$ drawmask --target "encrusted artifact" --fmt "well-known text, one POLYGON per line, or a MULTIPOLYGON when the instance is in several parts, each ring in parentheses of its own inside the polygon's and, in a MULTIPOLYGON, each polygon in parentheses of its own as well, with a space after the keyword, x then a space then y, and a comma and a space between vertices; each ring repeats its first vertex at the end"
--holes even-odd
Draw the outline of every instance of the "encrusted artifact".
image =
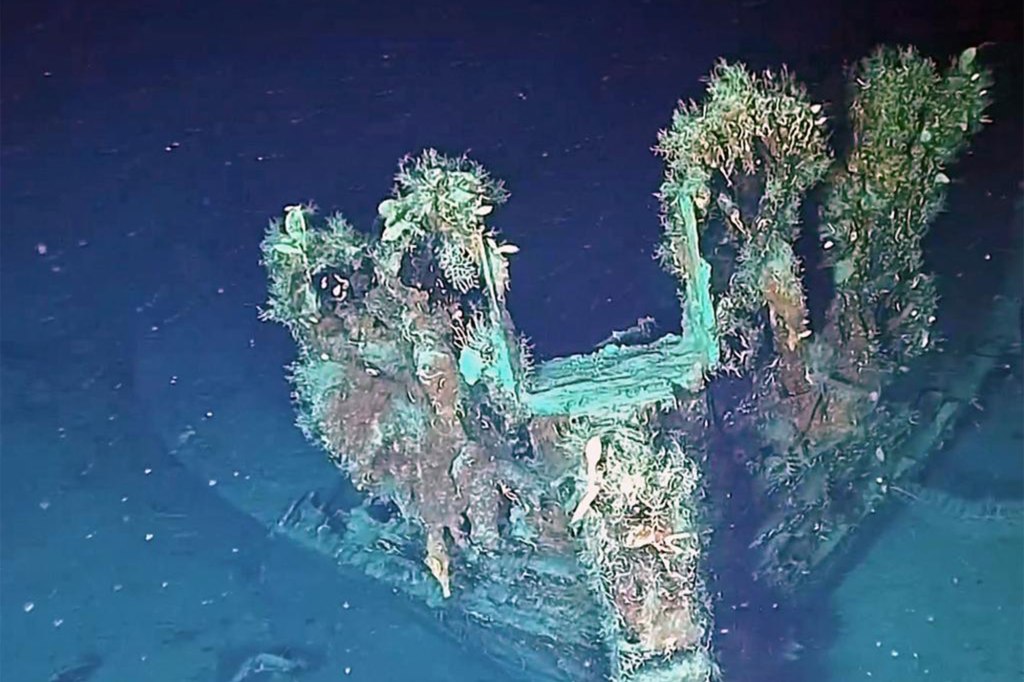
POLYGON ((636 334, 613 335, 591 353, 535 363, 505 306, 515 245, 503 243, 490 222, 509 195, 478 163, 429 150, 401 161, 392 195, 380 204, 377 235, 358 233, 339 215, 320 218, 311 205, 290 205, 268 230, 261 249, 271 285, 264 317, 287 326, 300 351, 291 371, 301 430, 324 448, 362 496, 345 507, 309 496, 297 501, 278 523, 280 530, 439 609, 455 610, 489 632, 497 658, 529 660, 531 679, 710 680, 720 676, 713 648, 707 549, 715 523, 716 500, 707 494, 708 454, 727 440, 744 440, 762 526, 753 544, 761 577, 791 596, 842 549, 861 519, 885 501, 950 428, 955 410, 937 404, 931 411, 889 397, 903 370, 934 346, 935 288, 921 261, 921 241, 943 202, 952 162, 982 123, 990 77, 967 49, 944 72, 912 50, 880 49, 862 62, 851 80, 852 145, 837 155, 827 144, 828 114, 786 71, 755 74, 734 63, 715 66, 702 104, 681 104, 656 145, 667 166, 660 192, 664 233, 659 259, 678 282, 682 331, 652 339, 649 319, 636 334), (834 290, 822 324, 812 325, 796 243, 802 204, 815 188, 822 188, 817 229, 834 290))

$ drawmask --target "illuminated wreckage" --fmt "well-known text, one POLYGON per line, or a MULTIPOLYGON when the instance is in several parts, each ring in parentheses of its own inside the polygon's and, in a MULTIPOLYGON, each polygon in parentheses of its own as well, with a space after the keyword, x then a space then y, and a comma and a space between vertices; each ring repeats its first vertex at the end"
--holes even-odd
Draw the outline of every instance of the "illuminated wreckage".
POLYGON ((726 442, 748 444, 744 460, 760 525, 749 546, 759 578, 793 600, 834 571, 861 522, 905 487, 951 430, 963 403, 992 367, 980 356, 957 373, 958 383, 924 401, 898 388, 909 366, 932 359, 935 285, 922 266, 921 241, 943 203, 951 164, 983 122, 990 79, 969 48, 943 70, 911 49, 881 49, 862 61, 850 79, 850 147, 836 159, 827 142, 827 114, 786 71, 754 74, 741 65, 716 65, 702 103, 681 104, 655 147, 667 166, 659 194, 664 232, 657 257, 678 282, 682 331, 655 338, 619 333, 589 353, 534 363, 505 306, 515 245, 503 242, 489 222, 508 194, 478 163, 429 150, 401 161, 392 195, 379 205, 379 234, 367 237, 338 214, 322 218, 308 205, 291 205, 270 225, 260 249, 269 277, 269 303, 262 316, 287 326, 299 349, 290 371, 300 430, 323 448, 359 492, 344 504, 309 495, 295 501, 277 524, 279 531, 436 609, 460 614, 444 620, 453 629, 484 631, 482 650, 533 680, 709 680, 721 677, 714 650, 708 549, 722 512, 708 480, 717 461, 707 455, 726 442), (794 252, 803 200, 822 188, 817 228, 833 291, 821 324, 812 330, 799 259, 794 252))

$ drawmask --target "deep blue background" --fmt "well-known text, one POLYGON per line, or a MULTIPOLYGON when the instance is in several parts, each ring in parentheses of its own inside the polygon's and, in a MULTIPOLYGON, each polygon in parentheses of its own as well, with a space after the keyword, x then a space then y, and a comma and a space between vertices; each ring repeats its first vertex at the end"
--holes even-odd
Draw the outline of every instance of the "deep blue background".
POLYGON ((142 249, 138 259, 110 282, 142 292, 181 275, 167 252, 185 246, 215 254, 221 286, 235 288, 254 303, 263 297, 255 245, 266 219, 290 201, 313 199, 325 210, 339 209, 367 230, 401 155, 432 145, 454 155, 466 151, 506 182, 513 195, 494 223, 523 250, 514 267, 511 306, 517 322, 545 356, 581 350, 647 313, 670 325, 677 317, 671 282, 650 259, 659 231, 655 199, 662 168, 649 149, 679 98, 700 98, 703 77, 718 57, 746 61, 755 69, 787 63, 822 98, 842 101, 842 67, 880 43, 912 43, 943 61, 968 45, 990 43, 982 53, 998 68, 994 124, 974 147, 985 167, 963 166, 958 172, 981 174, 958 204, 974 203, 987 213, 972 229, 1005 233, 1015 181, 1020 177, 1020 3, 746 2, 429 3, 301 2, 5 2, 3 28, 3 153, 4 283, 15 291, 37 240, 70 250, 82 239, 101 249, 142 249), (135 223, 131 239, 121 226, 135 223))

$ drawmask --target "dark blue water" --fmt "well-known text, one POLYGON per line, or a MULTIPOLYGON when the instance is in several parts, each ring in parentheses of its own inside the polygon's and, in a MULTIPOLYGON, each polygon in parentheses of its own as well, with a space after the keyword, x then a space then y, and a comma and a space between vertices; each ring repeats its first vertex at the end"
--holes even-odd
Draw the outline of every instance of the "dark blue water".
MULTIPOLYGON (((430 145, 454 156, 465 151, 507 183, 513 197, 495 224, 520 248, 508 306, 543 358, 583 351, 642 316, 678 320, 674 283, 651 258, 659 235, 656 192, 663 168, 649 150, 678 100, 701 96, 702 79, 720 56, 761 68, 786 63, 823 98, 842 99, 842 68, 879 43, 910 43, 943 60, 967 46, 987 42, 997 82, 992 124, 971 146, 927 250, 951 312, 939 323, 950 336, 978 322, 978 304, 999 292, 1000 274, 1013 259, 1021 176, 1021 9, 1018 3, 888 2, 395 2, 9 2, 3 3, 0 294, 0 465, 0 678, 14 682, 229 682, 243 660, 260 651, 287 652, 311 662, 301 679, 428 682, 519 679, 440 631, 432 615, 381 585, 267 532, 283 501, 331 469, 295 428, 283 368, 295 352, 285 330, 256 320, 267 291, 257 248, 267 221, 286 205, 311 199, 368 230, 401 156, 430 145)), ((1007 681, 1022 678, 1021 575, 1021 366, 1011 357, 992 380, 975 413, 931 474, 932 490, 951 494, 909 507, 878 528, 844 578, 810 608, 790 609, 752 581, 725 533, 721 543, 719 643, 728 680, 1007 681), (950 503, 994 499, 1005 505, 1009 521, 992 523, 950 503)))

